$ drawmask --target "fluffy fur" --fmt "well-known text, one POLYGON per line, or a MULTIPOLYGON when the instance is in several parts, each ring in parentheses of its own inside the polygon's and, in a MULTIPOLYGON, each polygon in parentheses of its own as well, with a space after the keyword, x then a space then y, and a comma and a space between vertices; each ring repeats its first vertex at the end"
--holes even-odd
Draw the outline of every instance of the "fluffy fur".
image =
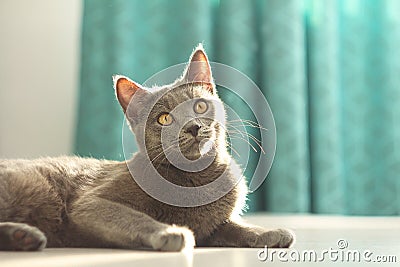
MULTIPOLYGON (((75 157, 47 158, 34 160, 0 160, 0 250, 40 250, 46 247, 102 247, 134 249, 143 247, 163 251, 177 251, 195 246, 269 247, 289 247, 295 239, 289 230, 268 230, 240 223, 240 213, 245 204, 247 188, 240 169, 226 150, 224 123, 225 113, 222 103, 216 93, 208 60, 203 48, 199 45, 192 54, 183 76, 170 85, 148 89, 122 76, 114 76, 116 94, 139 145, 139 150, 129 161, 121 162, 75 157), (182 207, 166 204, 150 196, 136 183, 137 179, 146 180, 149 174, 146 167, 149 163, 147 157, 162 176, 170 182, 180 186, 195 187, 208 184, 223 174, 227 186, 241 181, 221 198, 206 204, 194 207, 182 207), (210 166, 199 172, 187 172, 171 165, 162 149, 160 136, 162 127, 157 121, 160 113, 170 112, 180 104, 197 99, 208 102, 208 119, 197 117, 192 104, 181 112, 174 113, 174 123, 167 127, 177 127, 180 148, 187 159, 201 159, 215 156, 210 166), (200 140, 213 140, 213 145, 203 153, 200 140), (186 116, 193 116, 185 126, 178 124, 186 116)), ((171 141, 174 136, 167 136, 171 141)))

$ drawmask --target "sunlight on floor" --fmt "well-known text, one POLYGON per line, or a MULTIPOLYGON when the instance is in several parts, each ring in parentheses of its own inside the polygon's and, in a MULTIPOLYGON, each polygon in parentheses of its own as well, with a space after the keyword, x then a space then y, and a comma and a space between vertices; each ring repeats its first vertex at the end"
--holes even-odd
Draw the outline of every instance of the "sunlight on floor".
MULTIPOLYGON (((299 257, 295 266, 308 266, 313 259, 307 251, 315 250, 316 260, 320 260, 326 249, 324 260, 320 262, 320 265, 348 266, 364 264, 369 260, 368 266, 374 266, 374 262, 384 259, 377 256, 395 256, 391 258, 387 257, 385 259, 400 262, 400 217, 355 217, 300 215, 252 215, 246 217, 249 222, 270 228, 281 227, 291 228, 296 233, 297 241, 294 247, 286 250, 268 250, 268 259, 259 249, 207 248, 196 248, 193 253, 189 251, 178 253, 165 253, 146 251, 137 251, 102 249, 47 249, 42 252, 36 253, 0 252, 1 267, 11 267, 28 266, 32 267, 61 266, 150 266, 161 266, 165 267, 174 266, 228 266, 232 267, 247 266, 287 266, 288 263, 292 263, 299 257), (357 251, 361 254, 360 263, 355 263, 353 258, 343 259, 344 254, 357 251), (329 255, 329 251, 339 251, 336 256, 329 255), (366 251, 370 251, 367 260, 364 255, 366 251), (283 254, 279 255, 279 251, 287 251, 283 254)), ((386 263, 390 266, 396 266, 396 263, 386 263)))

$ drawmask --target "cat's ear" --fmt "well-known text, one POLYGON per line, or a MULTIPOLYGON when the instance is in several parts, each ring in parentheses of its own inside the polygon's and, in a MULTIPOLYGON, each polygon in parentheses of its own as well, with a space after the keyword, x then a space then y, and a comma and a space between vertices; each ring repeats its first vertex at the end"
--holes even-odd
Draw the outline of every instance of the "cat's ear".
POLYGON ((137 93, 144 93, 146 92, 144 88, 139 84, 136 83, 130 79, 124 76, 120 75, 114 75, 113 78, 113 84, 117 98, 124 112, 125 113, 128 106, 133 96, 137 93))
POLYGON ((215 87, 212 76, 211 68, 206 54, 202 44, 199 44, 195 49, 190 58, 189 63, 187 66, 183 76, 184 83, 202 83, 205 88, 211 92, 215 94, 215 87))

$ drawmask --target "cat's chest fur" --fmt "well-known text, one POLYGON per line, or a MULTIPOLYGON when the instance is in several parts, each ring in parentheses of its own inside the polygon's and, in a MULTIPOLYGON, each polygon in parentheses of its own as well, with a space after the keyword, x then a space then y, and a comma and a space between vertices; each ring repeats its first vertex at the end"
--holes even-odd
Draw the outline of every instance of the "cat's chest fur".
MULTIPOLYGON (((240 187, 236 187, 232 186, 232 189, 226 194, 219 196, 214 196, 215 200, 210 199, 210 203, 193 207, 181 207, 173 206, 158 202, 155 206, 162 209, 155 210, 155 218, 160 221, 170 224, 184 225, 187 226, 194 231, 196 238, 201 238, 210 235, 218 225, 228 220, 234 211, 240 195, 240 187)), ((211 165, 210 167, 198 173, 187 173, 179 171, 175 172, 169 172, 169 176, 164 177, 171 182, 175 182, 181 186, 203 186, 208 184, 221 177, 228 167, 226 166, 211 165)), ((224 175, 228 183, 236 179, 227 171, 224 175)))
POLYGON ((143 206, 146 212, 157 220, 169 224, 175 224, 188 227, 194 232, 197 239, 202 239, 212 234, 216 227, 229 219, 234 211, 236 213, 235 207, 240 205, 240 196, 243 191, 240 186, 236 187, 235 185, 237 173, 231 173, 229 164, 216 163, 214 162, 202 171, 193 173, 183 171, 177 168, 159 169, 159 173, 167 180, 177 185, 185 187, 196 187, 208 185, 218 179, 225 180, 224 186, 227 186, 227 194, 215 195, 211 194, 210 199, 210 203, 193 207, 176 206, 172 206, 153 199, 149 200, 147 204, 143 206))
POLYGON ((191 229, 194 233, 197 240, 201 240, 211 235, 216 228, 221 224, 227 221, 235 210, 235 206, 237 205, 238 193, 236 188, 235 188, 223 197, 211 203, 205 205, 194 207, 179 207, 167 205, 154 200, 152 204, 146 207, 143 211, 147 213, 152 217, 157 220, 164 223, 185 226, 191 229))
MULTIPOLYGON (((218 226, 226 221, 233 215, 240 212, 244 204, 246 193, 246 189, 245 180, 241 181, 226 194, 212 202, 207 204, 194 207, 182 207, 169 205, 155 199, 144 192, 132 177, 136 174, 134 169, 132 175, 126 168, 124 171, 120 171, 121 175, 116 177, 97 189, 96 195, 124 204, 134 209, 145 213, 156 220, 168 224, 174 224, 188 227, 194 232, 196 239, 200 240, 209 236, 218 226)), ((180 178, 185 179, 190 178, 180 175, 180 178)))

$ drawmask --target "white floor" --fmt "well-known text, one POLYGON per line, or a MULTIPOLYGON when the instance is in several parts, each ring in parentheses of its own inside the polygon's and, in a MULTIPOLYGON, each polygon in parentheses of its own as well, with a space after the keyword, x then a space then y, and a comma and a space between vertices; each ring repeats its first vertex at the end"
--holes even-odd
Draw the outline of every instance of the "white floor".
POLYGON ((318 266, 365 266, 400 266, 400 217, 354 217, 295 215, 291 216, 261 215, 247 217, 249 222, 267 227, 287 227, 293 229, 297 236, 297 242, 293 248, 284 250, 267 250, 268 258, 265 260, 266 253, 260 253, 259 249, 205 248, 195 249, 193 253, 167 253, 144 251, 110 250, 94 249, 47 249, 42 252, 31 252, 27 253, 15 252, 0 252, 0 267, 14 267, 78 266, 160 266, 166 267, 173 266, 228 266, 232 267, 241 266, 286 266, 290 263, 295 263, 296 266, 311 266, 309 256, 314 261, 313 255, 317 257, 317 262, 311 265, 318 266), (353 259, 360 255, 360 263, 354 263, 353 259), (382 264, 383 260, 393 262, 382 264), (262 262, 259 258, 264 258, 262 262))

